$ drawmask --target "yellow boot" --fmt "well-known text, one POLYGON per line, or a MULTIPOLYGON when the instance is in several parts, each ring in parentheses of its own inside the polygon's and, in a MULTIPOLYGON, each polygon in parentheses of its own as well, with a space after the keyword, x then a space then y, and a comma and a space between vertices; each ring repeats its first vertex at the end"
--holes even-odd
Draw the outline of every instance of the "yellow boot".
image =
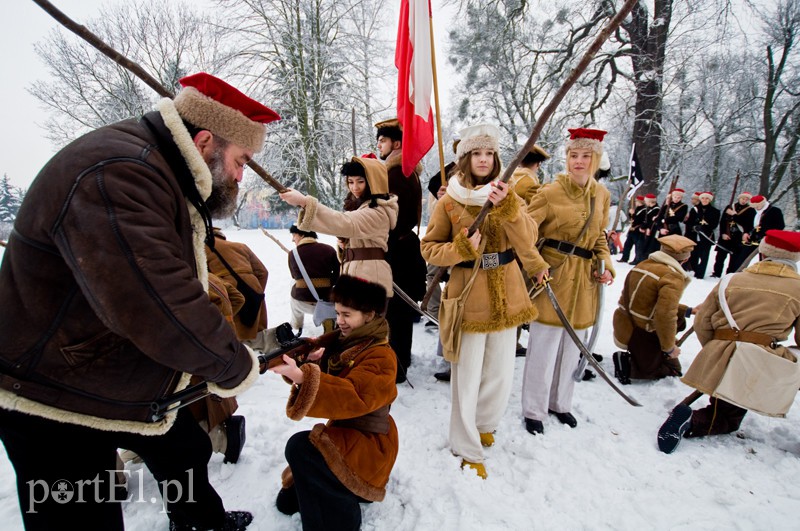
POLYGON ((479 433, 481 445, 484 447, 490 447, 494 445, 495 440, 492 432, 485 433, 479 433))
POLYGON ((485 480, 488 476, 485 467, 483 463, 476 463, 465 460, 462 459, 461 467, 462 469, 466 467, 473 469, 479 477, 485 480))

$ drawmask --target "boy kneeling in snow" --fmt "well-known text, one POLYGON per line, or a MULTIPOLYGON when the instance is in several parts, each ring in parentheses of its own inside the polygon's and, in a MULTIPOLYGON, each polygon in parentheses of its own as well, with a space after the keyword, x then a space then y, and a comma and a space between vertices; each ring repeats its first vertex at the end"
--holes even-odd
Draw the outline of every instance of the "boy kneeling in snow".
POLYGON ((300 512, 304 529, 325 529, 332 524, 337 529, 359 529, 361 522, 360 502, 383 501, 387 482, 398 452, 398 433, 389 409, 397 394, 395 379, 397 369, 396 356, 388 343, 388 325, 382 313, 386 305, 386 292, 383 286, 343 274, 332 289, 331 298, 335 304, 340 335, 334 345, 311 352, 307 359, 314 362, 298 366, 292 358, 284 355, 284 364, 271 370, 293 382, 287 406, 287 415, 296 421, 306 416, 331 419, 325 424, 317 424, 312 430, 295 433, 287 442, 285 453, 289 466, 283 473, 283 486, 276 500, 277 508, 286 515, 300 512))

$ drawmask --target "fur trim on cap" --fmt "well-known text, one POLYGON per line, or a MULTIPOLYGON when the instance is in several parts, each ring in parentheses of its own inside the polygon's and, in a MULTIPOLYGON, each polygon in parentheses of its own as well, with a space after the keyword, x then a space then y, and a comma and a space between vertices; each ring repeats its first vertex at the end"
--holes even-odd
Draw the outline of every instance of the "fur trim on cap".
POLYGON ((206 129, 212 133, 228 141, 256 152, 262 151, 267 129, 264 124, 252 120, 239 111, 221 103, 203 94, 194 87, 184 87, 174 99, 174 104, 182 118, 202 129, 206 129))
POLYGON ((490 149, 499 152, 499 140, 500 132, 498 128, 491 124, 484 123, 462 129, 459 133, 460 139, 456 149, 457 158, 461 158, 476 149, 490 149))
POLYGON ((574 129, 568 129, 571 138, 566 142, 566 152, 575 149, 587 149, 599 154, 603 154, 603 146, 602 142, 604 137, 607 132, 603 130, 584 128, 578 128, 574 129))
POLYGON ((777 247, 768 243, 764 238, 759 245, 759 252, 766 257, 789 260, 795 262, 800 262, 800 252, 794 252, 777 247))
POLYGON ((714 197, 714 195, 710 192, 702 192, 699 196, 700 199, 706 198, 711 199, 715 198, 714 197))
POLYGON ((331 291, 331 299, 336 302, 353 309, 364 312, 374 312, 378 314, 382 313, 386 303, 387 294, 385 289, 382 285, 360 278, 348 275, 341 275, 331 291))

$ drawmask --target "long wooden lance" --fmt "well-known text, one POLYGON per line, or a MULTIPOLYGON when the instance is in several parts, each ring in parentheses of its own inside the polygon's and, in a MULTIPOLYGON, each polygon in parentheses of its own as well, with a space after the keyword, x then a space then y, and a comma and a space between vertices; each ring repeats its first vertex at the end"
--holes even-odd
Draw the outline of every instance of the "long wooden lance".
MULTIPOLYGON (((525 143, 505 169, 500 181, 507 183, 515 170, 522 160, 530 151, 537 141, 545 125, 568 92, 586 69, 602 46, 632 10, 639 0, 626 0, 622 7, 603 29, 599 33, 548 104, 544 108, 534 124, 532 132, 525 143)), ((425 310, 435 287, 440 281, 446 270, 444 267, 439 267, 428 285, 426 293, 420 307, 425 310)), ((480 226, 492 207, 491 201, 487 200, 468 229, 468 236, 472 235, 480 226)))
MULTIPOLYGON (((174 98, 174 92, 165 87, 148 73, 139 65, 115 50, 87 28, 71 19, 47 0, 32 0, 67 29, 72 32, 118 64, 128 70, 163 97, 174 98)), ((263 168, 251 159, 247 165, 268 184, 280 193, 288 191, 286 187, 274 178, 263 168)))

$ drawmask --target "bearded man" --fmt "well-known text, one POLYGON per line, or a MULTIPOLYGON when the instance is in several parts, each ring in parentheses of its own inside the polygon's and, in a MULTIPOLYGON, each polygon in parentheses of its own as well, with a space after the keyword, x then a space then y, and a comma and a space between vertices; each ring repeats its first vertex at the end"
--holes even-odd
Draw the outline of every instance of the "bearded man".
POLYGON ((187 409, 155 416, 150 407, 187 386, 192 374, 205 379, 211 392, 222 397, 240 394, 257 379, 259 364, 253 352, 238 340, 233 329, 209 299, 205 244, 213 245, 210 212, 231 207, 246 163, 262 148, 267 124, 280 116, 219 79, 202 72, 179 80, 184 87, 174 99, 162 99, 154 112, 107 126, 82 136, 57 153, 36 177, 21 207, 0 268, 0 426, 0 437, 14 466, 23 521, 27 529, 87 528, 123 530, 121 500, 114 497, 115 449, 124 448, 137 452, 158 482, 172 529, 243 529, 253 520, 249 512, 226 512, 220 498, 209 482, 207 467, 212 443, 187 409), (36 489, 58 488, 65 493, 90 485, 80 504, 42 495, 36 489), (60 452, 51 451, 55 440, 60 452))

